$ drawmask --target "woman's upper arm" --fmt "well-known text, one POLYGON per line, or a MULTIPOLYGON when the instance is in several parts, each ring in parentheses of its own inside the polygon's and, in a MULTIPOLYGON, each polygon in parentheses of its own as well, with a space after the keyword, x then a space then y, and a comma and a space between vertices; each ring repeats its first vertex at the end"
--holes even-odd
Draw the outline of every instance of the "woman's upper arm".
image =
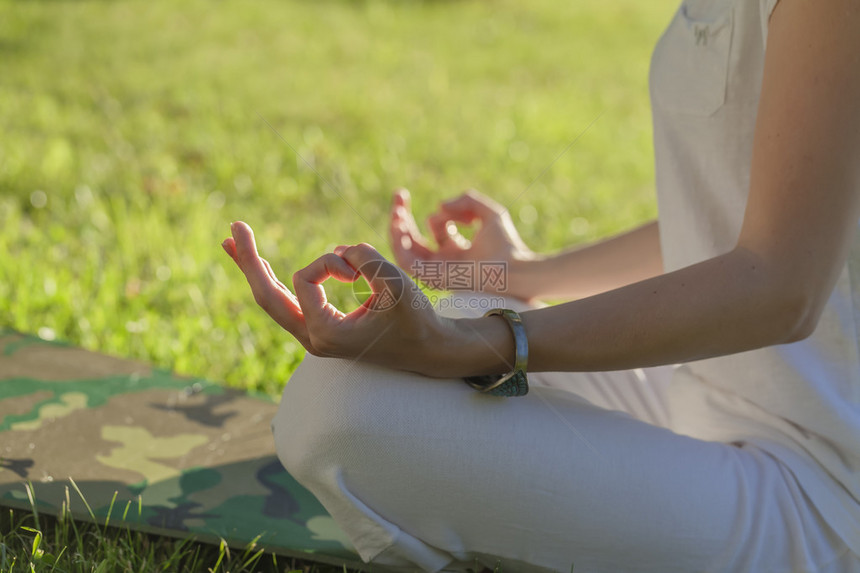
POLYGON ((804 302, 812 329, 844 263, 860 217, 860 3, 855 0, 781 0, 770 18, 762 88, 755 134, 749 197, 738 247, 752 253, 774 285, 804 302))

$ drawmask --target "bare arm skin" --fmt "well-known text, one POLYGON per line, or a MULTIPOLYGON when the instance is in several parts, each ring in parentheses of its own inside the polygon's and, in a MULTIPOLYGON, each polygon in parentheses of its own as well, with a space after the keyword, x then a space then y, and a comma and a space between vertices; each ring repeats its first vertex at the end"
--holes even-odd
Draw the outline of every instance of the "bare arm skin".
MULTIPOLYGON (((608 370, 688 361, 799 340, 811 334, 843 265, 860 216, 860 39, 860 5, 850 0, 782 0, 771 18, 761 98, 756 127, 749 199, 738 245, 728 253, 699 264, 583 300, 522 314, 531 348, 530 370, 608 370)), ((514 351, 505 323, 488 318, 460 322, 463 341, 454 370, 504 371, 514 351)))
POLYGON ((530 298, 544 298, 569 300, 588 297, 662 274, 663 270, 662 254, 660 250, 658 222, 652 221, 633 230, 598 242, 552 255, 542 256, 536 255, 532 260, 511 264, 511 282, 529 285, 530 298))
POLYGON ((397 263, 413 275, 416 261, 505 261, 507 265, 507 287, 503 294, 528 301, 543 298, 568 300, 593 295, 662 273, 662 257, 660 251, 658 226, 655 221, 629 232, 595 243, 551 255, 542 255, 532 252, 520 238, 506 209, 492 199, 472 190, 443 203, 427 220, 436 247, 421 232, 412 215, 408 191, 400 189, 395 195, 392 207, 390 231, 392 247, 397 263), (472 241, 467 241, 457 230, 456 224, 478 225, 472 241))
MULTIPOLYGON (((727 253, 692 266, 558 306, 522 313, 530 348, 530 371, 608 370, 683 362, 800 340, 812 333, 843 265, 860 217, 860 48, 860 6, 853 0, 781 0, 771 19, 759 111, 756 127, 749 198, 738 245, 727 253)), ((346 357, 441 377, 494 373, 509 370, 515 352, 508 326, 497 317, 474 319, 443 319, 427 307, 427 299, 412 289, 407 276, 368 245, 340 247, 293 275, 294 296, 257 254, 250 228, 238 223, 224 245, 246 276, 258 303, 313 354, 346 357), (388 273, 404 277, 398 303, 386 311, 373 308, 376 294, 364 307, 347 315, 327 304, 321 283, 330 277, 351 281, 370 262, 377 262, 388 273)), ((513 260, 529 258, 505 225, 486 228, 505 238, 501 252, 513 260)), ((599 266, 586 251, 561 256, 573 269, 599 266)), ((400 213, 392 222, 392 238, 409 236, 409 218, 400 213)), ((374 292, 382 292, 376 271, 370 278, 374 292)), ((456 234, 441 239, 456 245, 456 234)), ((638 231, 653 238, 657 229, 638 231)), ((474 217, 461 208, 463 221, 474 217)), ((446 231, 437 223, 434 234, 446 231)))

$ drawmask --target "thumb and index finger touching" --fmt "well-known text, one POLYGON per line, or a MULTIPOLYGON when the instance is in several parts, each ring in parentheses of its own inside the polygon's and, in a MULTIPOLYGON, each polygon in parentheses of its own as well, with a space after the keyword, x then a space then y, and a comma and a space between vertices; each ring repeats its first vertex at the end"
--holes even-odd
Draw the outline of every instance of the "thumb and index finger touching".
MULTIPOLYGON (((257 250, 252 229, 242 221, 231 224, 232 237, 228 237, 221 245, 244 273, 256 300, 277 322, 289 330, 308 313, 322 312, 327 303, 322 283, 330 277, 347 282, 355 281, 359 273, 363 275, 375 293, 398 285, 402 288, 402 274, 369 244, 361 244, 350 247, 341 247, 319 258, 293 276, 294 295, 278 280, 267 261, 261 258, 257 250)), ((403 189, 396 192, 393 200, 390 232, 395 256, 401 267, 410 268, 417 260, 433 260, 437 253, 428 247, 412 216, 409 192, 403 189)), ((474 191, 468 191, 441 204, 440 212, 447 221, 430 226, 444 226, 449 221, 470 222, 496 216, 504 209, 492 200, 474 191)), ((450 237, 450 233, 432 228, 435 235, 444 232, 450 237)))
POLYGON ((451 220, 459 222, 468 223, 478 220, 483 220, 491 218, 500 214, 504 209, 500 204, 486 196, 474 190, 469 190, 456 197, 441 203, 439 210, 437 212, 446 216, 451 220))
POLYGON ((345 282, 354 282, 361 275, 367 280, 374 292, 379 292, 385 289, 401 289, 404 280, 399 270, 370 245, 365 243, 352 246, 339 246, 332 252, 321 256, 293 275, 294 295, 278 280, 267 261, 259 257, 252 229, 242 221, 231 225, 232 235, 221 244, 246 277, 257 302, 282 326, 303 315, 311 319, 318 318, 328 303, 322 283, 331 278, 345 282), (288 303, 278 305, 274 302, 288 303))
POLYGON ((362 243, 354 246, 341 246, 335 249, 335 253, 341 257, 363 277, 369 284, 372 292, 378 294, 387 292, 397 299, 401 296, 408 280, 399 268, 384 258, 377 250, 367 243, 362 243))

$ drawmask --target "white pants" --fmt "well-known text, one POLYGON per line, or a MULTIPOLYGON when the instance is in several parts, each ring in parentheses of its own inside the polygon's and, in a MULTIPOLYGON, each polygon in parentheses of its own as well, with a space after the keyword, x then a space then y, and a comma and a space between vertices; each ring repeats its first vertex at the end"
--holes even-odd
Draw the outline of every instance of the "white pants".
POLYGON ((663 400, 672 368, 596 373, 530 374, 531 392, 523 398, 502 398, 480 394, 460 380, 438 380, 339 359, 321 359, 308 355, 287 385, 273 427, 278 455, 289 472, 319 499, 349 537, 363 559, 382 566, 432 571, 501 566, 501 571, 648 572, 860 572, 860 562, 825 524, 786 469, 777 460, 750 445, 707 442, 671 433, 663 400))

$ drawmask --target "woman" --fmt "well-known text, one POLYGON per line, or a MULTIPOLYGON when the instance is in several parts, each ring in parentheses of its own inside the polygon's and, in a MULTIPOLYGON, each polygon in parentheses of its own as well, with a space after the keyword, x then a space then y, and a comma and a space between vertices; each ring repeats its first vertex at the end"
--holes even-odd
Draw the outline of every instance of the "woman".
POLYGON ((512 315, 453 319, 435 313, 405 275, 366 244, 339 248, 294 274, 294 297, 257 255, 250 228, 238 222, 224 245, 246 275, 258 303, 311 353, 287 386, 274 429, 279 454, 287 469, 317 496, 350 537, 364 559, 380 564, 431 571, 500 564, 504 571, 860 571, 860 116, 860 4, 844 0, 685 0, 654 52, 651 76, 660 221, 585 249, 545 257, 534 255, 521 243, 503 207, 473 192, 444 204, 430 222, 438 248, 432 248, 414 225, 405 193, 395 196, 391 231, 398 264, 408 269, 428 260, 505 261, 509 269, 507 294, 522 299, 575 296, 573 303, 521 311, 522 329, 512 315), (350 281, 364 273, 376 293, 369 304, 346 317, 327 304, 320 283, 330 277, 350 281), (499 398, 470 388, 461 377, 496 375, 471 381, 482 386, 524 359, 525 340, 531 392, 520 398, 499 398), (481 225, 471 245, 449 229, 450 222, 481 225))

